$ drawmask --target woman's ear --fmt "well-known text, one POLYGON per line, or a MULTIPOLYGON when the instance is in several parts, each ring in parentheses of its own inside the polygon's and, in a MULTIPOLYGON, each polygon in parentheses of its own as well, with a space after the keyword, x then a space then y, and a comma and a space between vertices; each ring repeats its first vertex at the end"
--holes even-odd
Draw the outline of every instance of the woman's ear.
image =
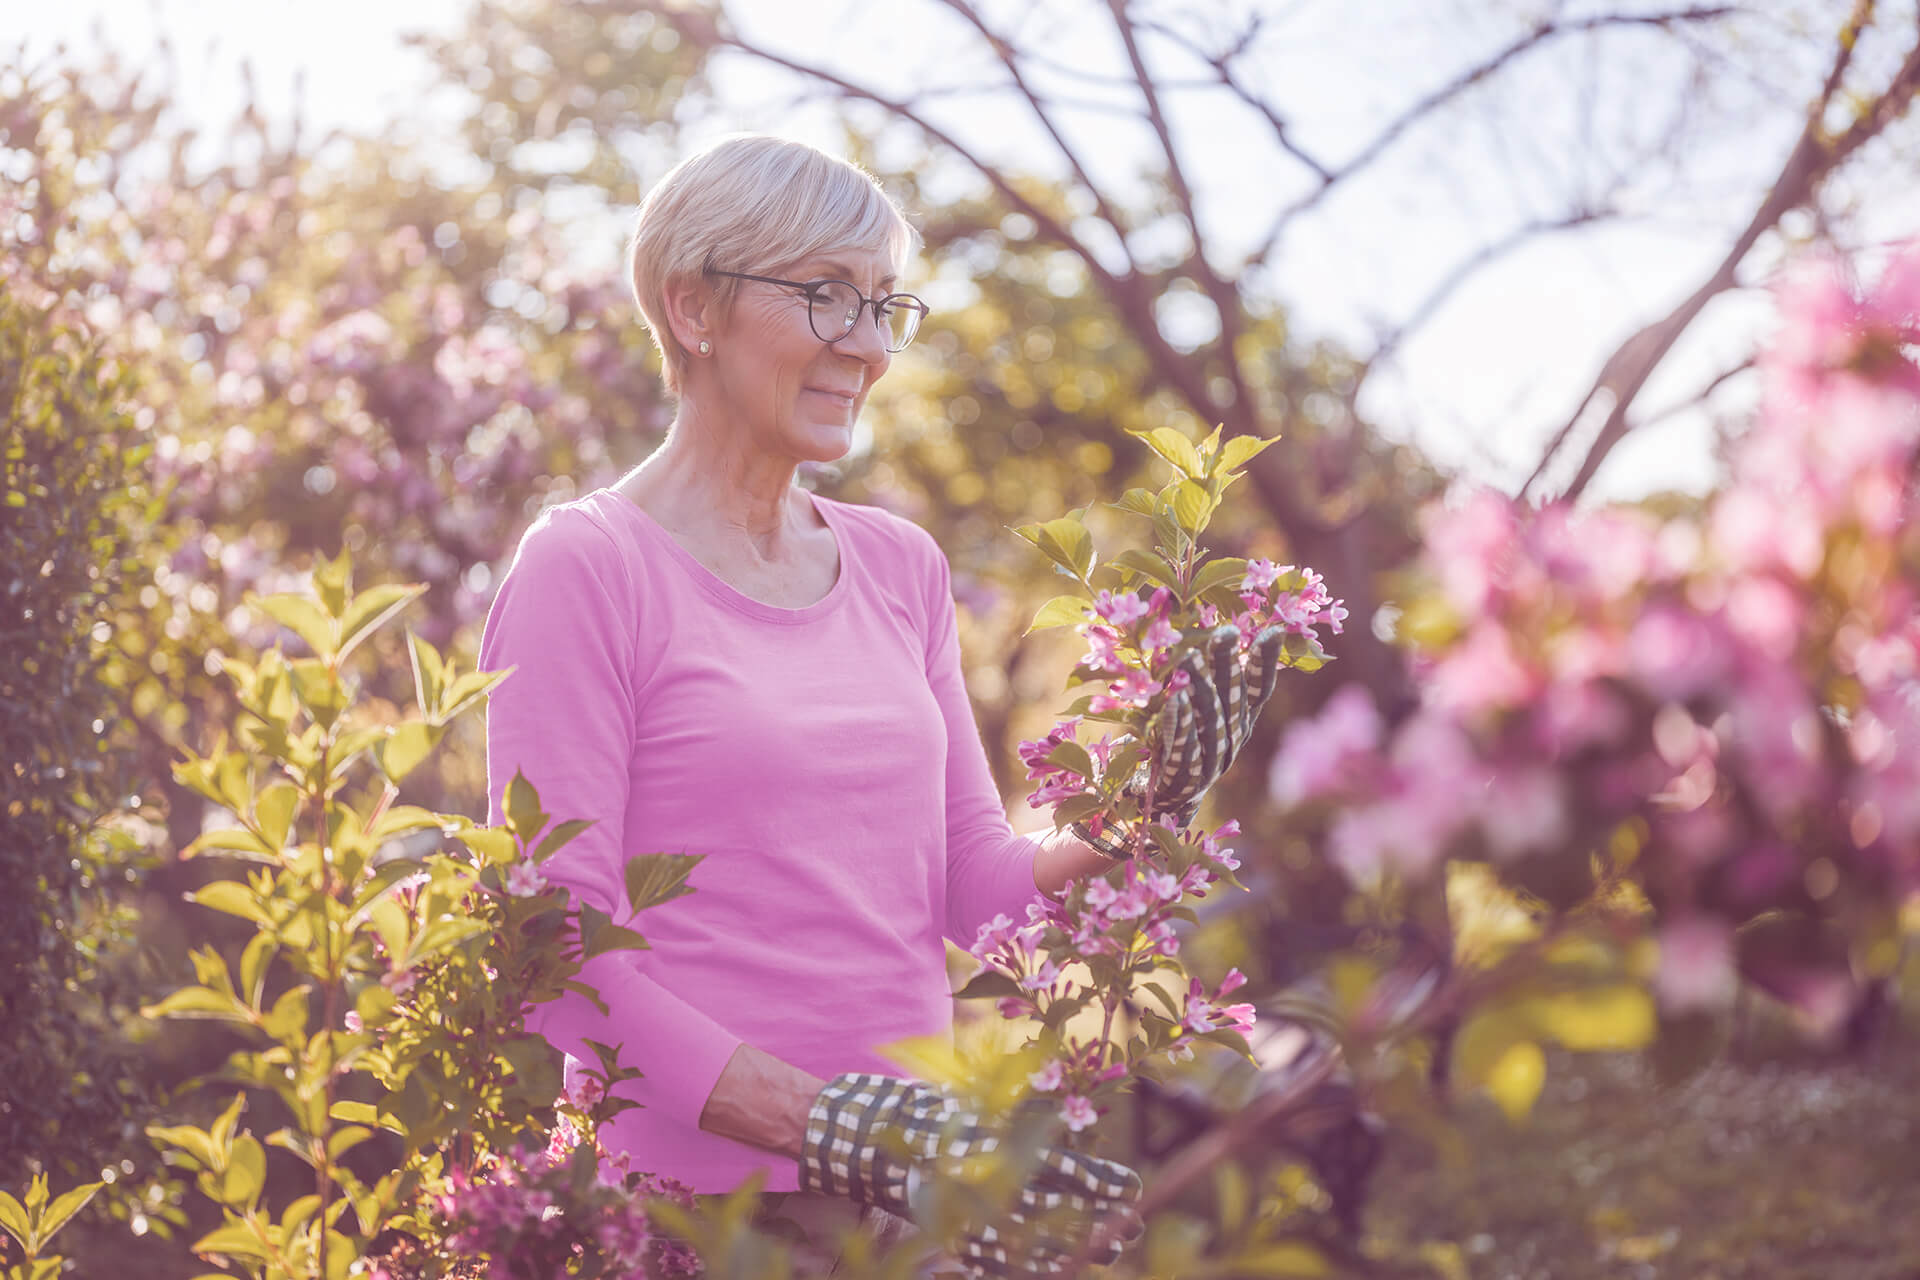
POLYGON ((669 281, 663 290, 667 324, 682 348, 690 353, 701 353, 703 342, 711 343, 719 326, 719 301, 709 283, 702 278, 690 277, 669 281))

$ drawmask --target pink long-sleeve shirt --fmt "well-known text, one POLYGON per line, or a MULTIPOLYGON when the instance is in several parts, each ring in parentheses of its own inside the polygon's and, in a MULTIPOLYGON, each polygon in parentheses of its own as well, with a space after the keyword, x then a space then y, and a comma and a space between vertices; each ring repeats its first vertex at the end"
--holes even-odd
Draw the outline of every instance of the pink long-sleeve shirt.
POLYGON ((728 1058, 743 1041, 823 1078, 854 1069, 902 1074, 875 1050, 897 1039, 951 1031, 943 936, 970 944, 980 923, 1032 901, 1034 841, 1011 831, 963 687, 948 562, 928 533, 881 510, 812 498, 840 548, 839 577, 823 600, 794 610, 750 599, 714 575, 623 494, 605 488, 544 512, 525 535, 488 615, 479 658, 483 670, 516 669, 491 695, 487 716, 489 822, 502 822, 506 784, 523 770, 552 818, 596 821, 542 866, 548 879, 624 922, 626 860, 655 851, 706 854, 690 880, 696 891, 632 919, 652 948, 596 957, 584 975, 610 1007, 609 1017, 575 996, 536 1009, 532 1026, 571 1058, 596 1062, 584 1039, 622 1045, 621 1062, 645 1073, 618 1091, 645 1104, 621 1113, 604 1134, 610 1149, 630 1151, 635 1167, 674 1176, 703 1192, 731 1190, 755 1169, 767 1170, 767 1191, 797 1188, 794 1162, 699 1130, 698 1117, 728 1058))

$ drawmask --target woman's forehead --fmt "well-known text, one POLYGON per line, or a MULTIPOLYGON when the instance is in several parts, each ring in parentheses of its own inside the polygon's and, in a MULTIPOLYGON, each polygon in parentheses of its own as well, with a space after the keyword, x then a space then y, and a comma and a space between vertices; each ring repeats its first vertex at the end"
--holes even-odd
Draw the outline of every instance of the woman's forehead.
POLYGON ((895 261, 891 251, 883 248, 865 249, 841 248, 823 251, 798 259, 788 270, 810 276, 828 276, 849 279, 871 276, 884 285, 896 279, 895 261))

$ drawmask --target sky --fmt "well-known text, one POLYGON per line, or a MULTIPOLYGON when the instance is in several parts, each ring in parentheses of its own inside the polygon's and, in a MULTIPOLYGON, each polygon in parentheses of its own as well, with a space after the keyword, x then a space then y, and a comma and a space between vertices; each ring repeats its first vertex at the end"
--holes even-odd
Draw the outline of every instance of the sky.
MULTIPOLYGON (((1791 140, 1792 113, 1774 113, 1701 155, 1702 182, 1683 200, 1626 185, 1624 201, 1637 217, 1617 227, 1544 237, 1473 278, 1370 379, 1360 407, 1369 420, 1468 477, 1514 491, 1617 341, 1688 294, 1724 249, 1732 222, 1751 208, 1753 164, 1776 165, 1791 140)), ((1289 306, 1294 332, 1370 347, 1373 335, 1408 315, 1447 269, 1533 205, 1541 209, 1585 181, 1566 151, 1540 147, 1500 112, 1585 102, 1587 114, 1566 127, 1634 135, 1657 126, 1650 104, 1676 100, 1681 64, 1630 46, 1579 68, 1549 57, 1521 67, 1510 95, 1448 118, 1445 136, 1411 137, 1383 165, 1296 223, 1272 269, 1247 282, 1289 306), (1552 77, 1585 76, 1576 94, 1552 77)), ((290 116, 300 75, 309 125, 370 131, 422 109, 425 63, 399 41, 403 30, 456 30, 467 0, 67 0, 62 4, 0 0, 7 13, 3 48, 23 39, 30 57, 62 40, 87 48, 95 28, 132 53, 169 38, 181 62, 184 112, 211 123, 227 118, 240 101, 239 59, 250 61, 268 115, 290 116)), ((1352 152, 1420 85, 1499 38, 1519 0, 1370 0, 1363 5, 1220 0, 1222 15, 1256 7, 1284 18, 1283 38, 1260 45, 1246 67, 1284 106, 1303 143, 1330 157, 1352 152)), ((945 51, 962 48, 948 15, 932 4, 861 0, 730 0, 729 9, 747 35, 906 90, 943 71, 964 82, 967 66, 943 64, 945 51)), ((1264 232, 1265 215, 1302 182, 1301 170, 1273 162, 1266 126, 1217 95, 1191 94, 1169 108, 1217 243, 1244 248, 1264 232)), ((1714 481, 1712 418, 1694 411, 1628 439, 1601 473, 1594 496, 1630 498, 1667 487, 1701 491, 1714 481)), ((1675 400, 1742 356, 1767 323, 1763 297, 1745 294, 1716 304, 1650 386, 1643 405, 1675 400)), ((751 127, 831 143, 829 117, 793 109, 794 86, 761 64, 737 60, 714 69, 724 111, 704 124, 713 133, 751 127)), ((1056 83, 1086 99, 1100 96, 1086 73, 1120 65, 1099 32, 1054 25, 1025 1, 986 0, 986 11, 1025 30, 1063 66, 1056 83)), ((990 154, 1031 170, 1051 163, 1045 141, 1006 101, 959 96, 942 107, 953 127, 990 154)), ((1150 143, 1093 103, 1063 120, 1097 177, 1128 183, 1150 143)), ((1877 193, 1885 225, 1920 225, 1911 186, 1877 193)))

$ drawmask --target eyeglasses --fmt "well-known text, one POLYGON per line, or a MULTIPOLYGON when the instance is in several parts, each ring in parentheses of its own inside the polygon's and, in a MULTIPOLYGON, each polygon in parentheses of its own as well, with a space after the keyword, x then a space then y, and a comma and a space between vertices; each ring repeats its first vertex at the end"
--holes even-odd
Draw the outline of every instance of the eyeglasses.
POLYGON ((898 293, 868 298, 851 282, 835 279, 804 282, 709 268, 705 274, 773 284, 797 290, 808 299, 808 319, 813 332, 823 343, 834 344, 850 335, 865 308, 871 307, 884 336, 885 350, 894 354, 908 347, 930 308, 914 295, 898 293))

